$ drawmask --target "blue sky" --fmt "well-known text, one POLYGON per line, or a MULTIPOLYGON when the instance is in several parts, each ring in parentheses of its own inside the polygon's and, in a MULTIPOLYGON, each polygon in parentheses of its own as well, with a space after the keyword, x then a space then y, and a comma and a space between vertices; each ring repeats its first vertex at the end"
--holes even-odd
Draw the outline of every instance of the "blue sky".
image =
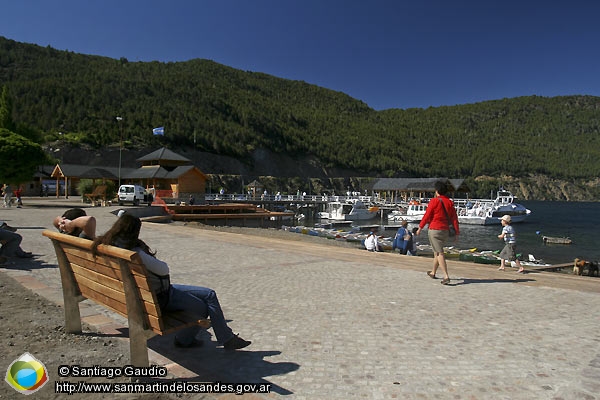
POLYGON ((82 53, 139 61, 184 61, 196 58, 209 59, 242 70, 262 72, 286 79, 300 80, 345 93, 378 110, 392 108, 435 107, 530 95, 549 96, 580 94, 600 96, 600 2, 592 0, 553 1, 423 0, 404 1, 400 0, 180 0, 163 1, 101 0, 3 0, 0 35, 13 40, 82 53))

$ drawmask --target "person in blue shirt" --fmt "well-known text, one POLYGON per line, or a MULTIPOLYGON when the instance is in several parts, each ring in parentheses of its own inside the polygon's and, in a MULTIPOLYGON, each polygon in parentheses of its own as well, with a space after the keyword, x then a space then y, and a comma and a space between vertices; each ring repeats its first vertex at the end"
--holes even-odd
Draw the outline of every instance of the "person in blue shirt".
POLYGON ((501 223, 503 227, 502 232, 498 237, 500 239, 504 239, 505 245, 500 254, 501 262, 501 266, 497 269, 501 271, 505 270, 505 260, 511 261, 515 261, 515 263, 519 269, 518 269, 517 273, 524 273, 524 269, 520 262, 516 252, 516 234, 513 227, 511 225, 511 219, 510 215, 504 215, 501 219, 501 223))
POLYGON ((394 238, 392 245, 393 249, 398 249, 401 254, 406 255, 408 250, 412 249, 412 236, 411 232, 407 228, 408 224, 408 220, 401 220, 401 226, 398 230, 394 238))

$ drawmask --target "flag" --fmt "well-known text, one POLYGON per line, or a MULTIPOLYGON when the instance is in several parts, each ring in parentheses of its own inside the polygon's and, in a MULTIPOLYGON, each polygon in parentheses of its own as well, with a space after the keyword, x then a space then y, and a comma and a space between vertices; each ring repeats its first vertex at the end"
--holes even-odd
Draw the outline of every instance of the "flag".
POLYGON ((153 129, 153 135, 164 135, 164 127, 158 127, 153 129))

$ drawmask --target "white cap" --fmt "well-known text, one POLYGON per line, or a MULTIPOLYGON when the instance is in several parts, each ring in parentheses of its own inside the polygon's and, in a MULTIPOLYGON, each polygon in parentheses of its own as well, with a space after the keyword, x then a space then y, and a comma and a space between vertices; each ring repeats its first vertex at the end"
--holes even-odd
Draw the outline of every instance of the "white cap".
POLYGON ((123 216, 126 212, 125 210, 119 210, 118 214, 116 215, 119 217, 123 216))

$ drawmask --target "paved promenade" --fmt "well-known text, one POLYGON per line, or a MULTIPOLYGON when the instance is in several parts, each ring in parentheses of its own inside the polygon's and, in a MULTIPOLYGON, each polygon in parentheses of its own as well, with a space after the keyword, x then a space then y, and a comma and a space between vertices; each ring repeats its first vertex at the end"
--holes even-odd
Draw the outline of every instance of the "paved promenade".
MULTIPOLYGON (((180 223, 162 224, 143 223, 142 236, 172 268, 172 282, 214 287, 233 330, 254 343, 243 351, 228 352, 216 347, 214 340, 200 349, 186 350, 172 349, 170 337, 151 339, 151 362, 166 365, 175 376, 205 381, 271 383, 274 391, 268 395, 247 395, 243 398, 349 399, 600 399, 600 279, 540 272, 518 275, 511 268, 499 273, 494 266, 449 261, 451 285, 445 286, 425 276, 432 259, 364 251, 311 243, 189 228, 180 223)), ((51 228, 51 218, 70 206, 52 199, 35 201, 41 205, 0 210, 0 218, 19 228, 24 248, 37 254, 33 262, 57 264, 50 241, 41 235, 42 230, 51 228)), ((26 285, 35 285, 43 295, 58 303, 62 301, 58 268, 22 268, 0 268, 26 285)), ((117 219, 112 213, 117 207, 87 208, 98 220, 98 232, 103 232, 117 219)), ((112 322, 123 323, 120 317, 106 317, 97 319, 98 330, 112 322)))

